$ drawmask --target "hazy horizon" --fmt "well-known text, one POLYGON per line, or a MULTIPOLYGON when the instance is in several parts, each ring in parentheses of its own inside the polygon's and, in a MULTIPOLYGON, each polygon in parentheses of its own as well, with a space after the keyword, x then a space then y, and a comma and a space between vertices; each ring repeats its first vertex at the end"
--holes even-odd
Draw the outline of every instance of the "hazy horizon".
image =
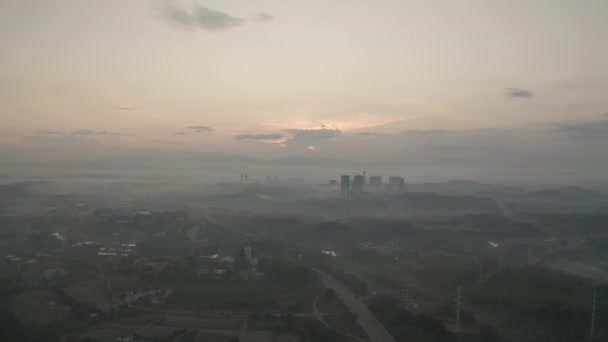
MULTIPOLYGON (((191 158, 245 156, 265 161, 295 156, 310 158, 310 167, 327 167, 327 158, 349 161, 353 169, 416 170, 426 178, 499 178, 509 174, 516 178, 537 177, 543 173, 603 179, 608 162, 608 100, 604 97, 608 84, 607 3, 567 1, 461 1, 445 3, 426 1, 311 1, 288 4, 278 0, 250 1, 4 1, 0 1, 1 39, 4 54, 0 55, 0 109, 3 119, 0 142, 0 157, 3 163, 99 164, 108 166, 126 164, 188 167, 191 158)), ((247 170, 248 161, 231 162, 236 169, 247 170)))
POLYGON ((0 341, 13 342, 471 342, 608 341, 608 1, 545 0, 0 0, 0 335, 0 341))

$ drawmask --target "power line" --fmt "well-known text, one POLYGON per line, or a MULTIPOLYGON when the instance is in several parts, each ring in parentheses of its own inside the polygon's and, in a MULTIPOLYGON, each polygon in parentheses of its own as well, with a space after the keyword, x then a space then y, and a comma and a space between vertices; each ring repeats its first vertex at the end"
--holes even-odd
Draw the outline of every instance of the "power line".
POLYGON ((402 296, 402 301, 405 309, 409 311, 415 312, 416 306, 412 299, 412 296, 415 290, 414 284, 416 284, 413 278, 408 275, 406 275, 402 284, 402 290, 401 288, 402 296))
POLYGON ((596 313, 597 303, 597 290, 593 290, 592 308, 591 313, 590 332, 590 337, 591 341, 594 338, 595 326, 596 313))
POLYGON ((405 307, 406 310, 410 310, 411 305, 410 298, 410 278, 406 276, 405 281, 402 285, 403 286, 402 290, 403 294, 403 303, 405 307))
POLYGON ((461 325, 460 326, 461 316, 462 296, 462 286, 457 287, 456 302, 456 326, 458 331, 460 331, 461 325))

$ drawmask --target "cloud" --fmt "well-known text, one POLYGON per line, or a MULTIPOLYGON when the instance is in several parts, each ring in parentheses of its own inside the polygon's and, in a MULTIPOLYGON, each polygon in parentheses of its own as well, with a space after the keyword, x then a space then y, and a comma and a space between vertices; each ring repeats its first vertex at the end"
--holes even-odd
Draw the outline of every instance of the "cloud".
POLYGON ((104 131, 98 131, 87 129, 80 129, 82 130, 77 130, 70 133, 71 135, 82 136, 121 136, 128 135, 123 133, 104 131))
POLYGON ((82 137, 103 136, 126 136, 132 134, 126 134, 117 132, 103 131, 99 131, 88 129, 82 129, 70 132, 66 132, 47 130, 38 130, 33 133, 38 135, 55 136, 78 136, 82 137))
POLYGON ((260 22, 269 22, 274 20, 274 17, 271 15, 264 13, 259 13, 254 16, 254 20, 260 22))
POLYGON ((236 135, 235 138, 237 140, 277 140, 283 138, 283 136, 284 135, 276 133, 278 134, 258 134, 252 135, 248 134, 236 135))
POLYGON ((284 131, 292 135, 294 140, 325 140, 333 138, 338 136, 343 132, 338 129, 328 129, 324 128, 322 129, 288 129, 284 131))
POLYGON ((436 130, 408 130, 401 132, 401 135, 408 136, 424 137, 431 136, 436 136, 447 135, 452 134, 459 131, 453 131, 438 129, 434 129, 436 130))
POLYGON ((507 97, 508 96, 512 98, 530 98, 534 96, 535 94, 529 90, 517 88, 508 88, 506 89, 507 93, 507 97))
POLYGON ((245 21, 243 18, 236 17, 226 13, 198 5, 194 5, 191 10, 181 8, 172 3, 168 2, 165 5, 164 14, 167 19, 172 23, 187 29, 198 29, 215 32, 227 30, 231 28, 243 25, 245 21))
POLYGON ((359 132, 355 135, 366 137, 377 136, 381 136, 386 135, 382 133, 372 132, 359 132))
POLYGON ((136 110, 136 108, 127 106, 115 106, 115 108, 120 110, 131 111, 136 110))
POLYGON ((198 125, 200 126, 191 126, 186 128, 193 130, 197 133, 201 133, 213 131, 213 128, 206 126, 198 125))
POLYGON ((186 142, 181 141, 167 140, 155 140, 154 143, 164 144, 171 145, 194 145, 194 144, 186 142))
POLYGON ((599 121, 577 122, 571 123, 559 124, 555 125, 554 131, 567 135, 568 137, 583 140, 599 140, 608 139, 608 120, 603 120, 599 121))
POLYGON ((35 131, 36 134, 45 135, 58 135, 63 134, 65 133, 57 131, 43 130, 39 130, 35 131))

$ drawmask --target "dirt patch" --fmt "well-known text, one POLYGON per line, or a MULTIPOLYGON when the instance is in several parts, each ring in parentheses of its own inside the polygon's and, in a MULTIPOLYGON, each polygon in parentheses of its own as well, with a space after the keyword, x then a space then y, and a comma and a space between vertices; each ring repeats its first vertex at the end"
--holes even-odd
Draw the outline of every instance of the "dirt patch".
POLYGON ((116 306, 107 290, 107 286, 105 280, 99 279, 92 279, 71 285, 65 289, 65 294, 80 303, 91 305, 91 304, 105 312, 109 311, 116 306))
POLYGON ((9 306, 11 310, 25 326, 38 327, 43 327, 58 321, 68 320, 72 318, 70 308, 59 301, 59 299, 55 293, 45 290, 39 290, 20 294, 12 297, 9 301, 9 306))
POLYGON ((242 325, 242 319, 232 318, 208 317, 204 316, 181 314, 169 314, 159 325, 175 327, 181 328, 200 329, 234 330, 240 329, 242 325))
POLYGON ((300 340, 298 336, 293 334, 279 333, 272 332, 266 331, 257 331, 248 333, 247 340, 251 342, 299 342, 300 340))

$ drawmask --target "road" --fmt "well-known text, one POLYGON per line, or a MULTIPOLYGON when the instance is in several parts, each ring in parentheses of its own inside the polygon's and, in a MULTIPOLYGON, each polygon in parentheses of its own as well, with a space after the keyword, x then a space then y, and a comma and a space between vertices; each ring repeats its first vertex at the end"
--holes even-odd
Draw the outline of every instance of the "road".
MULTIPOLYGON (((331 315, 335 315, 339 313, 322 313, 318 310, 317 303, 321 295, 320 294, 313 302, 313 313, 314 315, 325 327, 330 328, 330 325, 325 321, 324 316, 331 315)), ((351 334, 347 332, 343 331, 335 330, 341 334, 349 336, 359 341, 364 342, 370 342, 367 340, 362 338, 362 337, 351 334)))
POLYGON ((344 302, 351 311, 357 315, 358 322, 368 335, 372 342, 397 342, 368 309, 366 305, 360 300, 355 297, 350 290, 340 283, 330 275, 320 270, 316 269, 314 270, 320 275, 324 285, 329 288, 333 288, 335 292, 344 302))

